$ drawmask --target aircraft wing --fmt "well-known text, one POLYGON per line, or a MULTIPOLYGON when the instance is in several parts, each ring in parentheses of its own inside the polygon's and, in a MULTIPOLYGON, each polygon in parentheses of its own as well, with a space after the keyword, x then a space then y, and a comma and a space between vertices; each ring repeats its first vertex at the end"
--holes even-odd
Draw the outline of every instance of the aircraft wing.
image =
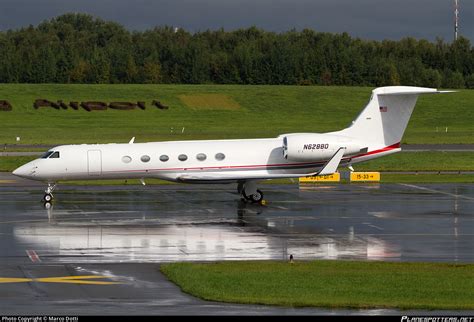
POLYGON ((337 169, 343 157, 345 148, 339 148, 338 150, 333 156, 324 166, 317 174, 320 175, 326 175, 334 173, 337 169))
POLYGON ((193 183, 202 182, 229 182, 243 180, 262 180, 267 179, 290 178, 297 178, 318 175, 325 175, 335 173, 341 161, 344 154, 344 148, 340 148, 333 156, 323 167, 321 170, 310 173, 292 174, 259 174, 251 175, 253 174, 239 172, 235 173, 204 173, 182 174, 177 177, 177 181, 193 183))

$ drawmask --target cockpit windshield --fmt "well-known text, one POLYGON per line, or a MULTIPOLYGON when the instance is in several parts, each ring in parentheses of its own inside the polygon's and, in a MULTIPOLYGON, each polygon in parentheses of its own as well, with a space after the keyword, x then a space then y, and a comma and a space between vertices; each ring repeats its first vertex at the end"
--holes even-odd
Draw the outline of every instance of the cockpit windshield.
POLYGON ((52 158, 57 158, 61 157, 59 155, 59 151, 48 151, 40 157, 43 159, 52 158))
POLYGON ((42 155, 41 158, 44 159, 48 158, 50 155, 54 153, 54 151, 48 151, 42 155))

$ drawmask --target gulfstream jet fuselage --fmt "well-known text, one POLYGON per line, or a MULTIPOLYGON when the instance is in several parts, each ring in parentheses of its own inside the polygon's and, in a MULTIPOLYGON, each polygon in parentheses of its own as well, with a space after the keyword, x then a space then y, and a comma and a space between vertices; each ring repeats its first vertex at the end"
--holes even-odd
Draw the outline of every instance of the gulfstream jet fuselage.
POLYGON ((13 174, 22 177, 48 183, 44 198, 47 202, 52 199, 52 192, 57 182, 67 180, 104 179, 140 179, 155 178, 177 182, 198 183, 239 183, 238 190, 245 199, 257 202, 262 200, 263 194, 257 187, 256 183, 260 180, 280 178, 296 178, 301 176, 331 174, 341 166, 347 166, 400 151, 400 143, 419 94, 441 93, 435 89, 414 87, 393 86, 374 89, 369 103, 347 129, 339 131, 321 134, 317 133, 294 133, 281 135, 276 138, 260 139, 187 141, 134 143, 133 139, 127 144, 97 144, 65 145, 52 148, 40 158, 32 161, 16 169, 13 174))

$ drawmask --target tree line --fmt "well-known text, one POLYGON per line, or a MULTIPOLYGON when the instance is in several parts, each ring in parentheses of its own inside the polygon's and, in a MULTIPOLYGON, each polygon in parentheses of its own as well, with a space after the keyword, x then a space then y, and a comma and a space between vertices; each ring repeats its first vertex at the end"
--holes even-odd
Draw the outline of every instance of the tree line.
POLYGON ((403 85, 454 88, 474 88, 474 50, 468 39, 462 37, 450 44, 438 38, 435 42, 405 38, 398 41, 376 41, 353 38, 348 33, 336 34, 318 32, 308 29, 279 33, 269 32, 253 27, 231 31, 218 30, 193 33, 167 26, 144 31, 129 31, 118 23, 101 20, 86 14, 65 14, 39 24, 20 29, 0 32, 0 83, 128 83, 247 84, 330 85, 349 85, 370 86, 403 85))

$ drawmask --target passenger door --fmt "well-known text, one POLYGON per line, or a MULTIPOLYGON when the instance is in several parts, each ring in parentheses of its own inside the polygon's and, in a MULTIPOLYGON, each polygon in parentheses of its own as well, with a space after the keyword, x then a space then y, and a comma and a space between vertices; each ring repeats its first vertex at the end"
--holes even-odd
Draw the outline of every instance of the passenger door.
POLYGON ((101 150, 89 150, 88 153, 88 174, 91 176, 100 176, 102 173, 102 163, 101 150))

